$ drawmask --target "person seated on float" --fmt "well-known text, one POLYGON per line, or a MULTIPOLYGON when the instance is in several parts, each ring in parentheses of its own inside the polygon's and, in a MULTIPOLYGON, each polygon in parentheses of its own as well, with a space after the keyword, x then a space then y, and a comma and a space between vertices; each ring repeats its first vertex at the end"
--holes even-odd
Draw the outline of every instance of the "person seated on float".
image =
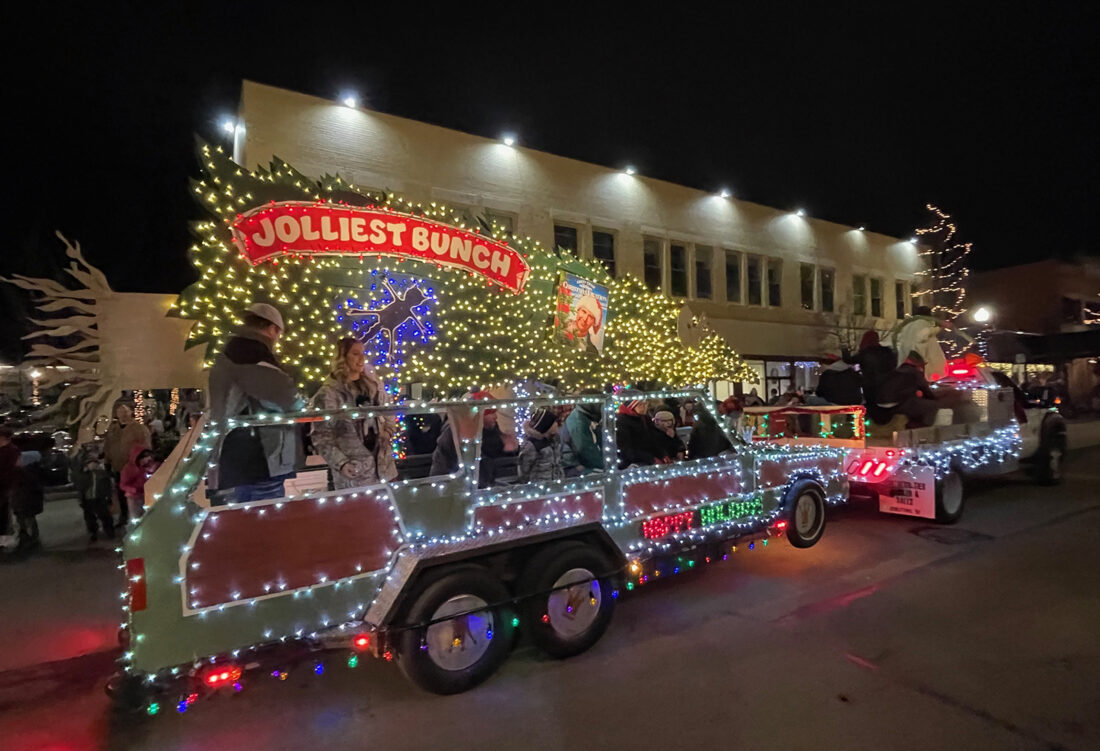
MULTIPOLYGON (((642 466, 670 462, 670 460, 656 444, 655 436, 656 432, 647 416, 648 402, 644 399, 629 399, 621 402, 616 417, 616 441, 619 458, 619 468, 623 469, 633 466, 642 466)), ((624 395, 632 398, 637 392, 626 391, 624 395)))
POLYGON ((897 361, 899 366, 911 351, 917 351, 925 361, 924 373, 926 377, 936 380, 946 375, 946 356, 937 338, 942 330, 952 328, 951 323, 936 316, 928 306, 923 305, 916 308, 912 314, 897 325, 890 334, 897 351, 897 361))
POLYGON ((558 411, 549 407, 537 407, 525 425, 525 439, 518 458, 519 481, 524 483, 537 482, 554 482, 564 479, 561 442, 559 437, 560 425, 560 417, 558 411))
POLYGON ((757 388, 754 387, 750 389, 749 394, 743 397, 743 405, 746 407, 756 407, 765 406, 764 400, 759 396, 757 388))
POLYGON ((806 403, 811 406, 832 405, 857 405, 862 403, 863 396, 860 376, 851 365, 835 354, 830 353, 825 356, 825 366, 819 377, 813 396, 807 394, 806 403))
POLYGON ((578 405, 568 413, 564 421, 565 429, 562 433, 562 444, 563 462, 567 475, 574 476, 604 470, 604 461, 602 445, 601 405, 592 403, 578 405))
POLYGON ((676 433, 676 417, 671 411, 661 409, 654 414, 652 420, 655 428, 654 439, 658 454, 676 461, 683 460, 686 452, 685 446, 676 433))
POLYGON ((897 365, 896 355, 892 349, 881 344, 879 334, 874 329, 865 331, 861 339, 858 352, 853 356, 847 350, 843 350, 842 359, 846 362, 858 366, 862 386, 863 404, 874 405, 877 399, 877 391, 882 382, 887 378, 897 365))
MULTIPOLYGON (((688 442, 687 456, 689 460, 713 457, 725 452, 732 451, 733 447, 731 441, 706 406, 700 403, 696 405, 695 420, 688 442)), ((720 412, 724 409, 719 405, 720 412)))
MULTIPOLYGON (((478 486, 482 488, 492 485, 495 480, 497 468, 495 460, 505 456, 514 456, 518 450, 518 445, 515 435, 502 433, 498 423, 498 409, 490 408, 482 411, 482 426, 481 457, 478 486)), ((458 468, 458 460, 453 421, 449 419, 444 426, 437 441, 429 474, 433 476, 455 473, 458 468)), ((492 398, 490 393, 485 391, 474 391, 464 396, 465 400, 484 400, 492 398)))
POLYGON ((904 415, 908 420, 907 428, 925 427, 933 424, 940 405, 925 377, 924 372, 925 363, 923 358, 917 351, 911 351, 903 362, 889 376, 883 383, 879 391, 877 404, 869 406, 868 411, 872 419, 878 423, 887 423, 896 415, 904 415))

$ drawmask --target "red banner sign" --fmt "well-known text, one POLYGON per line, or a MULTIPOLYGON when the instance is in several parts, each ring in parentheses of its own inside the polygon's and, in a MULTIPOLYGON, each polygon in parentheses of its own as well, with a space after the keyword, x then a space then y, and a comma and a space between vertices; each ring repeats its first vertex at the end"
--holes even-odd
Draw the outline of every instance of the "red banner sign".
POLYGON ((284 255, 383 255, 410 258, 475 273, 516 293, 522 291, 529 272, 529 266, 518 251, 494 239, 422 218, 385 210, 322 203, 278 202, 259 207, 238 216, 232 226, 233 240, 252 265, 284 255))

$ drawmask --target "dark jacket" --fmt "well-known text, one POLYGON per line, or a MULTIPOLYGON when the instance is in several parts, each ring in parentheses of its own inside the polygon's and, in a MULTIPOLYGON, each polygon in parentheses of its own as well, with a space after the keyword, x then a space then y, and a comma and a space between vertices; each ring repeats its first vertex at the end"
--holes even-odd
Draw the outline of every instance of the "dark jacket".
MULTIPOLYGON (((7 497, 16 482, 19 470, 18 464, 21 451, 14 443, 10 443, 0 448, 0 501, 7 497)), ((3 527, 4 520, 0 520, 0 527, 3 527)))
POLYGON ((44 492, 40 462, 36 460, 24 464, 17 468, 15 479, 10 491, 10 501, 12 512, 18 517, 35 516, 43 512, 44 504, 44 492))
POLYGON ((683 443, 677 435, 670 436, 666 433, 655 426, 650 429, 654 432, 652 438, 655 449, 655 455, 666 458, 670 460, 676 460, 678 454, 685 451, 685 447, 683 443))
POLYGON ((412 455, 430 454, 434 452, 439 437, 442 431, 442 419, 439 415, 431 414, 418 414, 407 416, 406 421, 407 454, 412 455))
MULTIPOLYGON (((495 460, 505 455, 504 448, 503 435, 498 427, 482 429, 481 458, 478 487, 487 487, 493 484, 496 476, 495 460)), ((443 427, 436 445, 429 474, 433 476, 454 473, 458 467, 458 458, 452 428, 452 424, 449 420, 443 427)))
POLYGON ((523 482, 550 482, 562 480, 564 476, 562 461, 561 443, 557 435, 545 436, 529 429, 529 433, 518 455, 519 480, 523 482))
MULTIPOLYGON (((286 412, 301 408, 305 402, 299 397, 292 378, 280 368, 267 340, 258 333, 246 328, 228 341, 224 352, 218 355, 210 374, 210 415, 212 422, 221 423, 230 418, 269 412, 286 412)), ((293 473, 301 449, 295 425, 257 428, 237 428, 225 437, 220 455, 217 487, 221 489, 249 485, 293 473)))
POLYGON ((864 401, 868 404, 877 404, 877 392, 881 384, 891 375, 896 365, 896 357, 892 349, 880 344, 876 344, 862 349, 854 357, 850 357, 845 360, 858 365, 862 380, 864 401))
POLYGON ((861 404, 863 399, 862 382, 859 374, 852 367, 845 367, 841 369, 830 366, 823 370, 819 377, 815 393, 824 400, 836 405, 856 405, 861 404))
POLYGON ((696 421, 689 438, 688 449, 688 459, 696 459, 714 457, 725 451, 732 450, 732 445, 729 439, 719 426, 711 414, 704 408, 696 410, 696 421))
POLYGON ((656 445, 655 436, 656 430, 649 424, 647 418, 634 414, 619 413, 616 417, 616 444, 619 456, 620 470, 633 464, 642 465, 656 464, 658 456, 664 456, 664 451, 656 445))
POLYGON ((891 372, 882 384, 879 390, 877 404, 883 405, 892 404, 901 404, 914 397, 934 399, 931 389, 921 369, 907 363, 903 363, 891 372))

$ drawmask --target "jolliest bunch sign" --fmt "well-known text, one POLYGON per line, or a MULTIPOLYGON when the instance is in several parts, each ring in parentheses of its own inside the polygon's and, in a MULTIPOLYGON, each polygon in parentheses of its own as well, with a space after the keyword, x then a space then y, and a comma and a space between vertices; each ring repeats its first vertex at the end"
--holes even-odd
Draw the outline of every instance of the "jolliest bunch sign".
POLYGON ((234 241, 252 265, 284 255, 380 255, 410 258, 475 273, 515 293, 522 291, 529 272, 528 264, 517 250, 495 240, 423 218, 384 210, 322 203, 274 202, 239 215, 231 227, 234 241))

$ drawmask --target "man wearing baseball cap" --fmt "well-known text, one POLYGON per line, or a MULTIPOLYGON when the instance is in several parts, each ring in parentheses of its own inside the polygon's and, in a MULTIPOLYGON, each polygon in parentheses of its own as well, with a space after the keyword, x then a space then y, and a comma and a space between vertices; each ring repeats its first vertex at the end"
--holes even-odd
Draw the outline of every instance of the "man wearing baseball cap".
MULTIPOLYGON (((222 424, 227 419, 267 412, 287 412, 302 408, 304 404, 290 376, 283 371, 274 353, 274 346, 284 330, 283 318, 277 308, 265 303, 254 303, 242 312, 243 327, 227 343, 224 351, 217 356, 210 374, 210 415, 213 423, 222 424)), ((293 476, 300 450, 295 426, 240 427, 227 434, 221 448, 217 473, 212 484, 214 505, 282 497, 284 493, 284 480, 293 476)))

